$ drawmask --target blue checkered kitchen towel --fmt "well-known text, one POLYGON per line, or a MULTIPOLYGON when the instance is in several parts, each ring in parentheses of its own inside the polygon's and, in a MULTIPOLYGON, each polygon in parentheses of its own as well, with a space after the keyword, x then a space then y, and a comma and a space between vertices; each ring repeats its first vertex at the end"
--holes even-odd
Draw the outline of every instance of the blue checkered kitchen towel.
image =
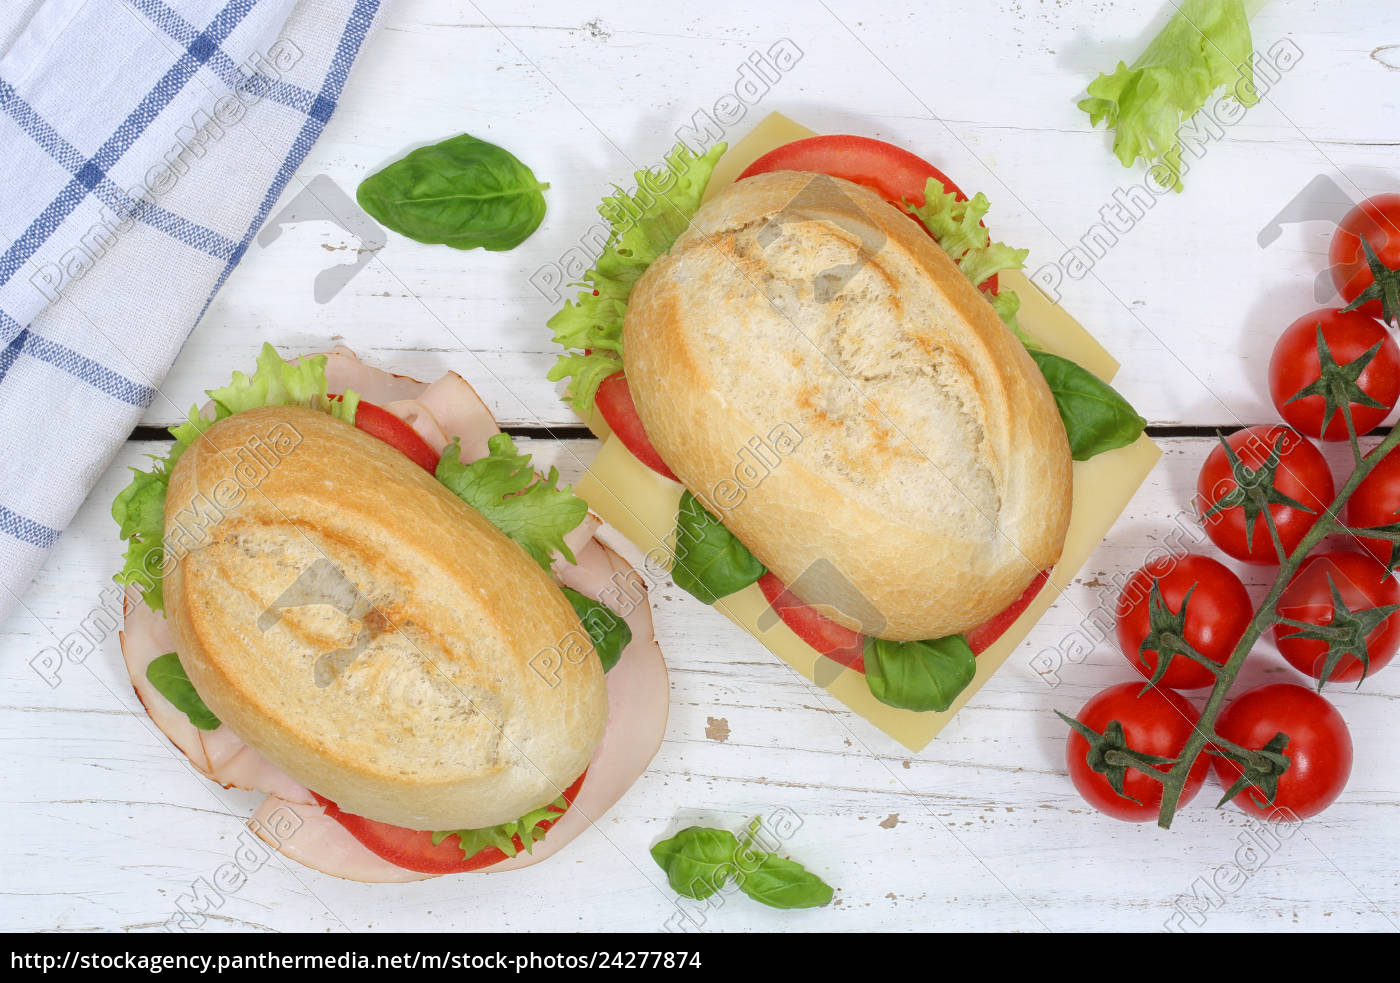
MULTIPOLYGON (((184 341, 236 264, 334 111, 346 78, 382 10, 378 0, 0 0, 0 393, 0 621, 16 606, 45 556, 148 405, 163 398, 158 388, 184 341)), ((164 418, 184 412, 172 405, 164 418)))

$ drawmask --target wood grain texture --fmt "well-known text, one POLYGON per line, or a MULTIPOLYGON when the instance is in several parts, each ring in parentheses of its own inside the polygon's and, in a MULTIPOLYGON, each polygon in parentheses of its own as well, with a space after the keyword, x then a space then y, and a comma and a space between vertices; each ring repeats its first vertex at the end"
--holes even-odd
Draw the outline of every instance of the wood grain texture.
MULTIPOLYGON (((1161 464, 1078 579, 998 674, 923 753, 911 756, 719 616, 668 584, 655 592, 656 621, 672 678, 672 712, 667 738, 652 768, 602 821, 553 862, 508 875, 444 879, 399 887, 360 886, 271 860, 214 910, 208 928, 418 929, 427 917, 441 930, 556 928, 566 930, 659 929, 678 912, 646 850, 657 840, 690 823, 736 826, 751 815, 789 809, 801 822, 783 848, 835 884, 839 903, 818 911, 778 913, 739 899, 699 911, 705 930, 841 931, 867 929, 1158 930, 1194 883, 1232 860, 1251 823, 1233 808, 1213 810, 1212 783, 1167 832, 1100 818, 1081 801, 1064 775, 1064 733, 1051 708, 1072 712, 1102 686, 1136 677, 1110 640, 1060 668, 1057 686, 1047 685, 1042 654, 1115 599, 1111 579, 1135 568, 1158 543, 1192 543, 1194 524, 1171 535, 1210 441, 1173 438, 1161 464)), ((9 844, 0 926, 14 929, 151 928, 163 924, 192 882, 232 858, 257 796, 218 789, 192 772, 141 713, 123 671, 114 636, 50 689, 26 664, 33 654, 79 626, 115 568, 120 550, 107 509, 129 466, 163 446, 133 442, 103 481, 0 639, 5 704, 0 710, 1 831, 9 844)), ((1346 716, 1358 749, 1352 780, 1342 800, 1279 847, 1206 918, 1207 929, 1393 930, 1400 913, 1400 847, 1391 831, 1400 823, 1400 767, 1386 748, 1400 700, 1400 673, 1368 680, 1363 690, 1328 693, 1346 716)), ((576 479, 595 448, 592 441, 521 441, 544 464, 557 463, 567 480, 576 479)), ((1249 680, 1301 679, 1263 643, 1249 680)), ((1258 571, 1237 566, 1258 598, 1266 587, 1258 571)))
MULTIPOLYGON (((733 87, 744 58, 787 36, 805 56, 732 131, 737 136, 769 110, 782 111, 821 131, 866 133, 914 149, 992 199, 995 235, 1032 250, 1032 270, 1072 245, 1143 169, 1122 170, 1073 104, 1094 74, 1134 55, 1167 14, 1161 3, 1082 0, 872 8, 847 0, 798 6, 715 2, 679 17, 666 5, 400 1, 354 75, 337 114, 274 214, 321 174, 352 196, 358 180, 412 146, 465 131, 506 145, 551 184, 546 222, 520 249, 498 255, 421 246, 394 235, 331 302, 315 302, 315 275, 355 255, 361 240, 326 220, 289 225, 269 245, 255 245, 191 338, 145 422, 167 424, 269 341, 292 353, 346 342, 375 363, 427 379, 453 367, 477 385, 504 424, 574 423, 544 376, 554 357, 544 322, 559 305, 531 288, 530 274, 578 243, 609 185, 665 153, 677 128, 733 87)), ((1102 686, 1136 677, 1110 641, 1063 665, 1054 688, 1034 668, 1093 612, 1113 603, 1112 583, 1163 542, 1191 542, 1187 505, 1208 439, 1165 439, 1165 458, 1077 581, 997 676, 926 751, 912 757, 719 617, 669 585, 656 591, 656 622, 671 669, 673 717, 654 767, 600 823, 554 862, 507 875, 447 879, 391 888, 345 883, 271 859, 209 913, 206 928, 225 930, 660 930, 678 911, 647 849, 689 823, 733 825, 784 808, 802 821, 783 848, 838 887, 836 903, 818 911, 778 913, 737 898, 701 910, 705 930, 1159 930, 1194 884, 1232 861, 1248 822, 1235 809, 1212 810, 1210 785, 1168 832, 1112 822, 1090 812, 1065 778, 1063 729, 1050 710, 1073 711, 1102 686)), ((1083 279, 1064 283, 1064 303, 1124 365, 1118 384, 1152 422, 1206 426, 1273 420, 1262 379, 1275 333, 1312 306, 1330 227, 1324 220, 1291 225, 1266 249, 1256 235, 1319 173, 1354 196, 1396 186, 1397 75, 1370 52, 1387 42, 1387 0, 1348 4, 1272 3, 1254 22, 1260 47, 1291 37, 1305 56, 1187 175, 1187 192, 1162 198, 1083 279)), ((215 788, 192 772, 138 710, 112 634, 50 688, 27 663, 85 621, 117 566, 120 547, 107 510, 129 467, 165 445, 133 442, 122 451, 0 635, 0 770, 5 857, 0 929, 160 929, 193 883, 233 857, 256 796, 215 788)), ((1400 765, 1388 748, 1400 702, 1400 670, 1390 669, 1355 691, 1332 692, 1357 742, 1355 773, 1341 801, 1276 849, 1206 917, 1205 930, 1396 930, 1400 915, 1400 765)), ((527 442, 574 479, 595 449, 591 441, 527 442)), ((1249 678, 1297 679, 1264 643, 1249 678)), ((1243 570, 1258 598, 1261 573, 1243 570)))

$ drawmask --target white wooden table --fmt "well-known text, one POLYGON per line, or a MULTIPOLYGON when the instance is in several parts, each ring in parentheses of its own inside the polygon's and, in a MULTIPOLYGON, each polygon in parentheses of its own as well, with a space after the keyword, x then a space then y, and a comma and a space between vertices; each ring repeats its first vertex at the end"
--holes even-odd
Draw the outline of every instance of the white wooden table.
MULTIPOLYGON (((788 37, 804 56, 729 133, 737 138, 768 111, 781 111, 820 131, 867 133, 915 150, 991 200, 997 237, 1032 248, 1031 268, 1056 258, 1091 228, 1116 190, 1142 181, 1142 169, 1122 170, 1073 103, 1095 73, 1137 53, 1170 9, 1165 3, 1013 0, 875 7, 847 0, 811 5, 520 4, 401 0, 363 58, 333 122, 288 191, 287 202, 320 174, 351 195, 360 178, 411 146, 465 131, 508 146, 550 183, 546 222, 522 248, 503 254, 463 253, 393 237, 328 304, 315 301, 315 274, 354 255, 360 240, 325 220, 288 225, 270 245, 253 248, 192 337, 145 422, 163 426, 270 341, 291 353, 344 342, 380 365, 428 379, 454 368, 476 384, 504 423, 525 429, 576 424, 544 377, 554 355, 544 321, 559 306, 531 287, 530 275, 577 243, 610 183, 662 158, 679 126, 734 87, 746 57, 788 37)), ((653 598, 673 685, 670 730, 652 768, 601 822, 555 861, 513 875, 452 877, 398 888, 352 884, 272 860, 213 912, 210 928, 266 930, 659 930, 676 909, 647 848, 683 824, 736 825, 750 815, 788 808, 803 820, 786 849, 839 888, 830 908, 784 914, 738 899, 705 913, 707 930, 1161 930, 1179 901, 1232 862, 1248 823, 1234 807, 1214 811, 1211 785, 1168 831, 1100 818, 1080 800, 1064 774, 1064 729, 1050 710, 1073 711, 1102 686, 1136 677, 1112 644, 1062 671, 1054 688, 1032 669, 1032 657, 1112 598, 1108 577, 1137 566, 1185 510, 1210 440, 1199 431, 1159 430, 1165 457, 1076 583, 999 674, 926 751, 913 756, 793 673, 717 614, 670 588, 653 598)), ((1304 58, 1191 167, 1185 195, 1162 197, 1080 281, 1065 279, 1062 302, 1125 364, 1117 383, 1157 428, 1199 428, 1274 420, 1263 382, 1275 334, 1311 308, 1331 225, 1289 221, 1266 249, 1257 237, 1320 174, 1353 198, 1400 187, 1400 24, 1390 0, 1324 5, 1276 0, 1253 23, 1258 49, 1290 38, 1304 58)), ((255 796, 219 789, 194 775, 139 711, 113 635, 51 689, 26 666, 33 654, 83 622, 118 564, 119 544, 107 510, 129 467, 163 445, 135 439, 124 448, 26 596, 27 609, 0 626, 0 768, 4 849, 0 929, 158 929, 193 882, 231 857, 255 796)), ((1268 855, 1248 877, 1231 879, 1203 929, 1395 930, 1400 921, 1400 764, 1393 752, 1400 669, 1389 669, 1357 692, 1332 692, 1357 742, 1354 773, 1342 800, 1268 855)), ((574 479, 597 449, 592 441, 541 436, 528 447, 574 479)), ((1249 679, 1296 678, 1269 645, 1261 645, 1249 679)))

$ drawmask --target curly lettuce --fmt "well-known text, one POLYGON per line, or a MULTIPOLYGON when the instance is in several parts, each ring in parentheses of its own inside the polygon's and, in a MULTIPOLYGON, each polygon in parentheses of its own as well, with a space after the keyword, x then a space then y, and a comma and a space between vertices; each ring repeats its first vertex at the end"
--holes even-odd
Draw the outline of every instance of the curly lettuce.
POLYGON ((1078 103, 1095 127, 1102 122, 1115 131, 1113 151, 1126 168, 1140 158, 1151 164, 1161 164, 1171 171, 1173 191, 1183 191, 1180 130, 1183 121, 1199 111, 1213 92, 1232 83, 1231 94, 1244 107, 1257 103, 1252 70, 1253 45, 1245 0, 1182 0, 1169 22, 1131 66, 1120 61, 1112 74, 1100 74, 1088 87, 1088 97, 1078 103))
POLYGON ((596 264, 577 285, 583 288, 575 301, 569 302, 547 322, 556 342, 565 348, 547 377, 552 381, 571 379, 565 399, 585 420, 591 416, 598 385, 623 367, 621 331, 632 286, 650 264, 666 252, 694 218, 714 168, 728 145, 720 142, 699 157, 681 143, 668 155, 666 167, 658 172, 643 169, 635 172, 636 190, 629 192, 617 187, 617 194, 605 198, 597 210, 612 228, 596 264))
POLYGON ((191 408, 186 421, 169 429, 175 443, 165 457, 150 456, 155 464, 147 471, 133 468, 133 479, 113 502, 112 515, 119 526, 120 537, 128 541, 123 568, 114 578, 118 584, 137 587, 145 603, 157 612, 164 612, 163 575, 166 560, 163 541, 165 502, 171 473, 180 456, 212 425, 240 411, 262 406, 297 405, 317 409, 353 424, 359 401, 358 395, 348 390, 339 400, 328 397, 324 355, 287 363, 271 344, 264 344, 252 376, 236 371, 229 385, 207 392, 214 404, 213 416, 206 415, 196 406, 191 408))
POLYGON ((557 821, 570 804, 562 795, 548 805, 532 811, 516 820, 493 827, 433 832, 432 841, 434 846, 439 846, 448 836, 456 836, 467 860, 486 848, 496 847, 509 858, 518 855, 520 848, 516 846, 515 837, 519 837, 521 845, 527 853, 531 853, 534 844, 546 835, 547 829, 542 827, 543 823, 557 821))
POLYGON ((984 219, 990 208, 990 201, 980 192, 970 199, 961 199, 935 178, 928 178, 925 189, 925 204, 917 207, 906 201, 906 205, 974 285, 978 287, 1003 321, 1025 344, 1030 340, 1020 328, 1016 316, 1020 306, 1020 299, 1013 291, 1001 289, 994 295, 983 285, 998 272, 1023 268, 1030 250, 1012 248, 1001 242, 992 243, 984 219))
POLYGON ((578 526, 587 515, 587 504, 567 487, 558 488, 559 472, 552 467, 546 477, 539 476, 531 466, 531 456, 518 452, 510 436, 500 432, 488 440, 488 456, 464 465, 460 459, 460 442, 456 437, 442 454, 436 473, 437 479, 458 497, 478 511, 502 532, 520 545, 547 570, 555 553, 562 555, 570 564, 577 561, 563 537, 578 526))

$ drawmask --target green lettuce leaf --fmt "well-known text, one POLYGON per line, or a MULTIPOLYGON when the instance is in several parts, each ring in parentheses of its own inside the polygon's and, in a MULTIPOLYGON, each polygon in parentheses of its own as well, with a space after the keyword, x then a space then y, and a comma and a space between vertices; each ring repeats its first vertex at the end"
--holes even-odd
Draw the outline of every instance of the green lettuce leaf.
POLYGON ((622 617, 600 602, 592 600, 575 590, 563 586, 562 591, 571 604, 588 634, 601 662, 605 673, 617 664, 623 651, 632 639, 631 629, 622 617))
POLYGON ((585 420, 591 416, 598 385, 623 367, 621 331, 632 286, 650 264, 666 252, 693 219, 715 166, 728 145, 720 142, 699 157, 681 143, 668 156, 665 168, 659 172, 636 171, 636 190, 629 192, 617 187, 617 193, 604 199, 598 211, 611 225, 610 235, 593 269, 586 272, 578 285, 584 290, 548 321, 556 342, 568 350, 559 356, 548 377, 551 381, 571 380, 565 399, 585 420))
POLYGON ((532 811, 514 821, 492 827, 434 832, 432 836, 433 846, 440 845, 448 836, 457 836, 465 858, 471 858, 484 849, 495 847, 499 849, 508 857, 514 857, 520 853, 513 840, 518 835, 525 852, 532 853, 533 844, 544 838, 548 830, 539 828, 546 821, 557 821, 563 811, 567 809, 568 803, 562 795, 549 805, 532 811))
POLYGON ((144 601, 155 611, 163 613, 164 519, 165 500, 170 476, 181 454, 215 423, 245 409, 271 405, 299 405, 323 411, 353 424, 360 396, 348 390, 341 399, 329 399, 325 374, 325 356, 306 357, 297 364, 288 364, 270 343, 264 345, 258 357, 256 371, 250 376, 236 371, 229 385, 206 392, 215 403, 213 416, 206 416, 193 406, 186 421, 169 429, 176 442, 165 457, 151 457, 155 464, 147 471, 133 468, 133 480, 116 498, 111 511, 122 538, 128 541, 123 568, 114 578, 120 585, 137 587, 144 601))
POLYGON ((146 677, 173 706, 184 713, 195 727, 204 730, 215 730, 221 726, 221 721, 207 706, 192 685, 176 653, 170 652, 156 658, 147 666, 146 677))
POLYGON ((1100 74, 1088 87, 1088 97, 1078 104, 1096 127, 1102 122, 1115 131, 1113 151, 1124 166, 1130 166, 1138 159, 1166 165, 1173 173, 1173 189, 1181 192, 1181 145, 1178 133, 1183 121, 1199 111, 1213 91, 1230 84, 1234 98, 1246 107, 1256 104, 1252 71, 1253 45, 1244 0, 1182 0, 1168 24, 1148 45, 1142 55, 1129 66, 1120 61, 1112 74, 1100 74))
POLYGON ((508 434, 495 434, 488 440, 488 456, 464 465, 460 459, 460 442, 455 438, 442 454, 436 473, 437 479, 466 503, 476 509, 506 535, 520 545, 542 566, 548 570, 553 553, 560 553, 570 564, 577 561, 562 537, 582 523, 587 514, 587 504, 567 487, 557 488, 559 476, 557 468, 551 468, 547 477, 541 478, 531 469, 531 455, 519 453, 508 434))
POLYGON ((1002 320, 1023 342, 1029 344, 1029 340, 1015 318, 1021 304, 1015 292, 1002 288, 995 296, 983 286, 991 277, 1003 270, 1022 269, 1029 252, 1025 249, 1014 249, 1001 242, 991 242, 984 220, 990 208, 990 201, 980 192, 968 200, 961 200, 934 177, 925 184, 925 205, 916 207, 906 201, 906 205, 937 242, 950 256, 973 284, 979 288, 1002 320))

